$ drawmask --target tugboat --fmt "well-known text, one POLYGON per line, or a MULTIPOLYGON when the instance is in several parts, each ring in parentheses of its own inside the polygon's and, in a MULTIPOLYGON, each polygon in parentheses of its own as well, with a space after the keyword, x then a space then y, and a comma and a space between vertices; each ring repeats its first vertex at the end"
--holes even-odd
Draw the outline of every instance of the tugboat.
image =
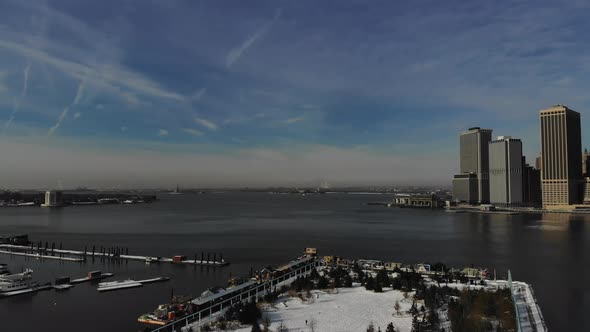
POLYGON ((160 304, 153 312, 144 314, 138 318, 138 322, 142 324, 146 327, 154 328, 154 326, 163 326, 177 319, 190 314, 194 312, 194 306, 191 302, 191 298, 182 296, 174 296, 169 304, 160 304))

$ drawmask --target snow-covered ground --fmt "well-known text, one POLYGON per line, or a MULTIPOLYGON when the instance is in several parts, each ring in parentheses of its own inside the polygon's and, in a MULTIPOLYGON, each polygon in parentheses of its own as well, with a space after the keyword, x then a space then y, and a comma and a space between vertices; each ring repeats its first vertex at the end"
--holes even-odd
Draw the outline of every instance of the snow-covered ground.
MULTIPOLYGON (((398 332, 409 332, 411 328, 412 317, 406 312, 411 308, 413 292, 408 299, 404 299, 402 292, 385 288, 383 293, 376 293, 372 291, 368 291, 363 287, 337 289, 334 294, 318 291, 312 291, 312 297, 304 301, 296 297, 282 297, 272 306, 263 310, 263 315, 268 316, 271 322, 270 330, 275 331, 281 322, 292 332, 311 331, 310 323, 315 322, 315 331, 328 332, 365 331, 370 323, 374 324, 376 331, 379 326, 384 332, 388 323, 392 322, 398 332), (401 308, 399 317, 395 312, 394 305, 397 299, 401 308)), ((239 332, 250 332, 251 326, 237 330, 239 332)))

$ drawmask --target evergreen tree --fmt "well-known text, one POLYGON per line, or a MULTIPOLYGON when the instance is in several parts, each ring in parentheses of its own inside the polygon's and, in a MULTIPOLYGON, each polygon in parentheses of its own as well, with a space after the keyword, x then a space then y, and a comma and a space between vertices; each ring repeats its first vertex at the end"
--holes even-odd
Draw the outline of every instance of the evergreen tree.
POLYGON ((351 286, 352 288, 352 283, 353 281, 351 276, 347 274, 344 278, 344 287, 350 288, 351 286))
POLYGON ((366 332, 375 332, 375 329, 373 323, 372 324, 371 322, 367 328, 366 332))
POLYGON ((410 307, 409 313, 413 315, 413 316, 417 315, 418 311, 418 309, 416 305, 415 300, 412 304, 411 309, 410 307))
POLYGON ((328 288, 329 284, 329 283, 328 279, 324 276, 321 276, 319 279, 318 283, 317 285, 318 289, 324 289, 328 288))
POLYGON ((419 332, 420 330, 420 325, 419 323, 416 315, 414 315, 412 321, 411 332, 419 332))
POLYGON ((397 277, 392 279, 392 288, 395 290, 399 290, 403 287, 402 286, 401 278, 397 277))
POLYGON ((374 287, 374 291, 378 293, 383 292, 382 286, 381 283, 377 282, 375 282, 374 287))
POLYGON ((381 269, 383 270, 378 271, 376 278, 376 283, 380 284, 383 287, 389 287, 391 283, 391 282, 386 270, 385 269, 381 269))
POLYGON ((365 288, 368 290, 373 290, 375 287, 375 282, 373 278, 369 275, 368 275, 365 280, 365 288))
POLYGON ((384 332, 396 332, 395 328, 392 322, 390 322, 387 326, 386 331, 384 332))
POLYGON ((252 327, 251 332, 262 332, 258 323, 256 322, 255 322, 252 327))

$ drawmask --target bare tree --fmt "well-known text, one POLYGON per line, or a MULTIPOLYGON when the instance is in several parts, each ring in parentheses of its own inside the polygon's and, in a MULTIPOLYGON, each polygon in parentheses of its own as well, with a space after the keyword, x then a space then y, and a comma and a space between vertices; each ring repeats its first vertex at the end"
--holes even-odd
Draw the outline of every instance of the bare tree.
POLYGON ((399 301, 396 300, 395 305, 394 303, 394 308, 397 314, 397 315, 401 315, 400 314, 401 307, 399 301))

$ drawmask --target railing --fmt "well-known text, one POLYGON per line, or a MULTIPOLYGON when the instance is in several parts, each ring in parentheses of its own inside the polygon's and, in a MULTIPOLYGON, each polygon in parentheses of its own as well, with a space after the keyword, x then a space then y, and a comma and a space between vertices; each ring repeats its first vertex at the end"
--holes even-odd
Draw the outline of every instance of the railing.
POLYGON ((167 332, 181 330, 197 322, 196 326, 201 326, 202 323, 209 322, 214 314, 222 313, 236 303, 241 302, 249 302, 252 298, 257 299, 261 295, 266 295, 275 288, 279 284, 296 277, 308 274, 319 265, 319 260, 314 259, 312 262, 286 274, 260 284, 250 289, 245 290, 234 296, 221 302, 212 304, 208 307, 199 311, 157 328, 150 330, 152 332, 167 332))

